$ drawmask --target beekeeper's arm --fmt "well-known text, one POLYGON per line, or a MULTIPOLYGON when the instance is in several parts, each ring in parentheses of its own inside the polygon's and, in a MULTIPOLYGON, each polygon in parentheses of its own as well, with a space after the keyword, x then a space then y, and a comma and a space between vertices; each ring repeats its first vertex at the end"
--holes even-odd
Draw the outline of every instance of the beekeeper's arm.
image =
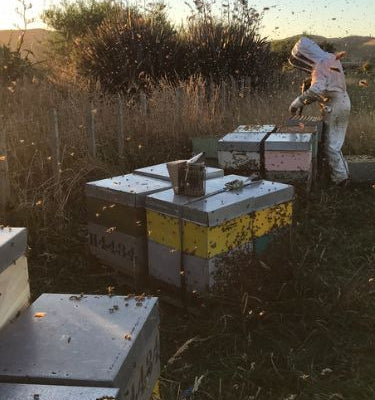
POLYGON ((322 101, 324 92, 326 87, 327 78, 325 73, 323 63, 319 63, 314 69, 312 73, 312 83, 309 89, 305 91, 302 95, 298 96, 290 105, 289 110, 292 115, 295 115, 299 109, 306 105, 310 104, 316 101, 322 101))

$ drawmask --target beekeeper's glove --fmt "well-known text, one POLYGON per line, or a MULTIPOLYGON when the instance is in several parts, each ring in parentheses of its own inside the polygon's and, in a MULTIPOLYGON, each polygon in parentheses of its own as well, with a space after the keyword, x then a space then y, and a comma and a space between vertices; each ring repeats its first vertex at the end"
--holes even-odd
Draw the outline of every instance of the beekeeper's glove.
POLYGON ((301 110, 303 108, 304 104, 300 98, 301 97, 297 97, 291 104, 289 108, 289 112, 293 115, 296 115, 300 109, 301 110))

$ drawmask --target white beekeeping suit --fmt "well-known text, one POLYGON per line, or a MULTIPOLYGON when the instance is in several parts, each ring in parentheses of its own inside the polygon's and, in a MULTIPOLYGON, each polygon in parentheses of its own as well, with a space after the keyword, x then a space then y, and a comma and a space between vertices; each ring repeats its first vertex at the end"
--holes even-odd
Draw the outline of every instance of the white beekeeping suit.
POLYGON ((334 183, 339 183, 348 179, 348 171, 347 164, 341 152, 349 120, 351 105, 349 97, 346 90, 346 85, 344 73, 342 65, 340 61, 340 56, 323 51, 315 42, 303 36, 293 47, 291 56, 289 62, 295 67, 311 74, 311 85, 309 89, 293 101, 289 110, 293 115, 300 108, 315 101, 321 102, 324 121, 326 126, 325 137, 325 147, 331 170, 331 178, 334 183))

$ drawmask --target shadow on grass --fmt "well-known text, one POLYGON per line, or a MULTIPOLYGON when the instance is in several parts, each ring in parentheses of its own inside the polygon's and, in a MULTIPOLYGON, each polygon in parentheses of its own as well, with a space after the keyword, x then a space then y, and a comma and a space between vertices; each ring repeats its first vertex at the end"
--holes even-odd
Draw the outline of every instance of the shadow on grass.
POLYGON ((206 304, 206 317, 200 319, 164 313, 163 324, 164 354, 168 354, 188 339, 197 336, 206 340, 193 342, 180 359, 171 365, 166 364, 163 383, 167 399, 176 399, 179 386, 185 389, 193 384, 195 377, 205 376, 196 395, 197 399, 373 399, 375 395, 374 373, 375 367, 374 337, 375 319, 374 287, 375 263, 375 209, 374 205, 375 191, 367 186, 343 189, 330 189, 313 193, 310 199, 297 202, 292 236, 281 238, 263 260, 236 259, 231 262, 231 282, 214 302, 206 304))

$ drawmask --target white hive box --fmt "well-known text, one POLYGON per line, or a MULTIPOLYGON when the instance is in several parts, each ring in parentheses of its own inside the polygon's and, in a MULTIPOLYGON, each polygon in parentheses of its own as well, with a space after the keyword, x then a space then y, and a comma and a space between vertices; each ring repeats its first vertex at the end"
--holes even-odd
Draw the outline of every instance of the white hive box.
POLYGON ((120 296, 75 296, 55 294, 43 294, 13 323, 5 327, 0 333, 0 382, 28 384, 109 388, 120 388, 119 400, 149 400, 160 375, 159 315, 157 298, 128 298, 120 296))
MULTIPOLYGON (((136 174, 142 175, 163 180, 170 181, 170 179, 167 167, 167 163, 163 163, 161 164, 155 165, 143 168, 137 169, 133 172, 136 174)), ((220 168, 206 167, 206 179, 212 179, 220 177, 224 175, 224 171, 220 168)))
POLYGON ((113 399, 119 399, 119 389, 103 388, 71 387, 67 386, 20 384, 14 384, 0 383, 0 399, 3 400, 90 400, 113 399))
POLYGON ((0 329, 8 322, 12 319, 23 309, 29 304, 30 292, 27 261, 25 254, 27 247, 27 232, 25 228, 7 228, 0 228, 0 329))
POLYGON ((214 286, 217 267, 223 257, 238 251, 252 254, 254 239, 269 234, 272 230, 291 223, 293 188, 287 185, 263 181, 254 182, 241 189, 230 191, 223 191, 225 184, 236 179, 244 181, 247 179, 236 175, 230 175, 207 182, 206 194, 203 198, 193 199, 176 195, 170 190, 148 196, 146 201, 149 242, 149 275, 155 279, 176 287, 182 287, 181 272, 184 274, 187 290, 207 291, 214 286))
POLYGON ((147 274, 147 245, 145 199, 146 195, 172 188, 169 181, 133 174, 106 179, 86 184, 86 193, 88 216, 89 245, 91 253, 99 259, 103 264, 111 266, 127 274, 136 280, 140 279, 147 274))
POLYGON ((275 125, 241 125, 234 132, 228 134, 218 141, 218 162, 220 167, 226 169, 245 169, 250 172, 257 172, 261 169, 263 146, 264 142, 271 132, 273 132, 277 129, 275 125))
POLYGON ((280 132, 272 134, 266 139, 264 156, 265 160, 265 168, 266 178, 271 180, 284 181, 291 183, 303 180, 311 182, 312 180, 316 157, 316 147, 314 144, 314 135, 310 133, 297 133, 280 132))

